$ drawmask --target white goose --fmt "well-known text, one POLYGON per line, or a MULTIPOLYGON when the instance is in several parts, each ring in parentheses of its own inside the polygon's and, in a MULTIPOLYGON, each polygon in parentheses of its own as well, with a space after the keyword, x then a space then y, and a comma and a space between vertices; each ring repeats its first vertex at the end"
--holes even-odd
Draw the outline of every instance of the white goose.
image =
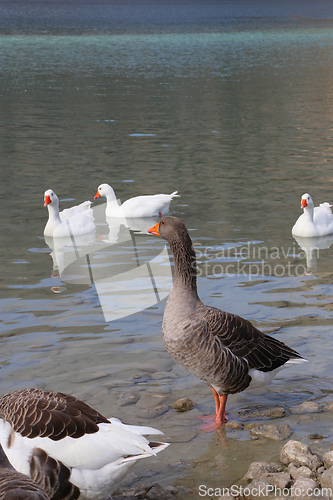
POLYGON ((66 209, 59 213, 59 199, 55 193, 50 189, 44 192, 44 206, 48 207, 49 218, 44 230, 44 236, 61 237, 70 237, 90 233, 95 230, 95 226, 93 214, 93 210, 90 208, 91 202, 87 201, 77 206, 66 209))
POLYGON ((168 443, 158 442, 149 442, 143 435, 148 434, 162 434, 162 432, 149 427, 126 425, 116 418, 108 419, 86 404, 73 396, 56 392, 37 389, 27 389, 13 392, 0 398, 0 443, 12 466, 23 474, 30 475, 32 462, 37 449, 43 450, 47 455, 59 461, 71 471, 69 479, 80 491, 80 499, 104 500, 109 494, 115 483, 119 481, 139 459, 155 455, 167 447, 168 443))
POLYGON ((303 214, 298 219, 292 229, 292 233, 294 236, 305 237, 315 237, 324 236, 333 233, 333 215, 330 207, 333 206, 326 202, 319 205, 319 207, 315 207, 311 196, 306 192, 301 199, 301 207, 303 210, 303 214))
POLYGON ((106 184, 101 184, 98 189, 94 199, 97 199, 104 196, 107 198, 107 205, 105 213, 107 217, 130 218, 140 218, 166 215, 169 211, 170 203, 174 197, 179 197, 176 191, 169 195, 165 194, 147 195, 134 197, 127 200, 122 204, 119 204, 114 191, 110 185, 106 184))

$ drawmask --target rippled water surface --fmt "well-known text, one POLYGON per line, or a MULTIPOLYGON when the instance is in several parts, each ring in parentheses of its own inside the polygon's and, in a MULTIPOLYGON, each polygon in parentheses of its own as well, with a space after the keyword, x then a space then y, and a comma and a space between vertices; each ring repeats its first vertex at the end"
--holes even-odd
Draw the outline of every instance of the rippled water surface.
MULTIPOLYGON (((241 420, 238 410, 276 404, 288 407, 309 399, 323 404, 332 401, 332 310, 332 237, 315 242, 319 249, 312 254, 307 241, 295 241, 290 230, 300 213, 300 196, 309 191, 316 204, 333 201, 332 164, 333 35, 331 6, 324 2, 269 2, 93 2, 11 2, 0 3, 1 209, 1 394, 31 385, 75 394, 107 415, 119 416, 124 422, 155 426, 163 431, 172 445, 155 459, 141 461, 134 470, 139 480, 196 489, 202 483, 212 486, 229 486, 243 476, 251 460, 276 460, 282 443, 251 441, 249 431, 228 429, 216 435, 200 432, 198 416, 213 412, 211 389, 173 362, 163 347, 160 327, 171 282, 171 266, 163 240, 144 233, 157 220, 143 221, 139 228, 123 223, 108 226, 100 201, 93 202, 98 227, 90 241, 53 243, 42 236, 48 213, 43 206, 43 192, 50 187, 59 195, 62 209, 93 198, 99 183, 110 183, 121 201, 136 195, 178 191, 181 197, 172 200, 171 213, 182 218, 189 230, 197 251, 199 263, 199 293, 204 302, 241 315, 299 351, 310 363, 280 372, 268 389, 231 396, 227 409, 231 420, 241 420), (179 415, 170 406, 175 400, 186 395, 197 404, 193 411, 179 415), (160 395, 149 412, 150 401, 141 398, 147 394, 160 395)), ((324 443, 332 442, 331 413, 290 415, 273 423, 290 423, 294 438, 307 443, 314 429, 325 436, 324 443)))

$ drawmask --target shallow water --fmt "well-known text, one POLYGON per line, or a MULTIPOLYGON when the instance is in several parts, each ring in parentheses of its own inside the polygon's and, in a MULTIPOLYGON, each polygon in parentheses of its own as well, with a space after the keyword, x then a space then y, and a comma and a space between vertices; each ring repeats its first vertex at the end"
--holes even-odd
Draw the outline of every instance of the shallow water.
MULTIPOLYGON (((332 402, 332 274, 330 240, 317 242, 319 249, 311 259, 291 235, 291 227, 300 214, 300 196, 308 190, 316 203, 332 200, 332 83, 333 31, 328 3, 289 2, 278 7, 267 2, 218 2, 177 2, 172 10, 169 4, 132 3, 78 7, 80 3, 36 3, 1 3, 0 72, 1 180, 1 360, 2 393, 33 385, 75 394, 105 414, 119 416, 123 421, 153 426, 164 431, 172 445, 155 459, 144 460, 133 469, 139 480, 195 488, 202 484, 227 487, 243 476, 252 460, 277 460, 281 443, 252 441, 248 430, 226 430, 216 435, 200 432, 197 417, 214 411, 211 390, 172 361, 162 345, 161 324, 170 281, 170 262, 161 239, 121 226, 109 229, 99 202, 93 202, 98 224, 93 241, 77 243, 75 248, 64 245, 57 253, 59 271, 55 271, 50 249, 42 235, 47 216, 42 193, 50 187, 59 195, 62 209, 93 197, 100 182, 110 182, 121 201, 139 194, 179 191, 180 196, 171 203, 171 213, 184 219, 196 247, 199 261, 199 291, 202 301, 249 318, 255 325, 289 344, 309 360, 309 364, 280 372, 268 389, 231 396, 227 408, 231 419, 239 421, 238 410, 278 404, 289 407, 309 399, 322 403, 332 402), (180 415, 168 406, 184 394, 197 403, 193 411, 180 415), (146 393, 159 394, 160 412, 148 412, 143 397, 146 393), (124 395, 133 393, 138 402, 123 407, 124 395), (153 281, 146 265, 154 259, 153 281), (114 319, 110 304, 121 313, 114 319)), ((303 415, 291 414, 280 421, 292 426, 294 438, 310 444, 309 434, 315 431, 324 434, 323 448, 332 442, 331 412, 303 415)))

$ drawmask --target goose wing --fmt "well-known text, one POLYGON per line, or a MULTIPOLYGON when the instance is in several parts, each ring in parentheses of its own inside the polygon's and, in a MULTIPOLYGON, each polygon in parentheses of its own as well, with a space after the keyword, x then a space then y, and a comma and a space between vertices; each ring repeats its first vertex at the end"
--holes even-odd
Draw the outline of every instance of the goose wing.
POLYGON ((265 372, 273 370, 283 365, 292 358, 296 358, 303 359, 300 354, 280 341, 263 333, 252 325, 249 321, 239 316, 211 307, 205 307, 201 313, 202 320, 207 322, 209 331, 214 338, 214 343, 221 345, 223 349, 230 350, 232 354, 238 358, 247 360, 249 368, 254 368, 265 372))

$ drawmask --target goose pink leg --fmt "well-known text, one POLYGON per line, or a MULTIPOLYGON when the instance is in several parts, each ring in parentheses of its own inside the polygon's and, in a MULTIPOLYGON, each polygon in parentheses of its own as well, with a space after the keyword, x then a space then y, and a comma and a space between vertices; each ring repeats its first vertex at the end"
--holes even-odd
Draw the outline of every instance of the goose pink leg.
POLYGON ((228 395, 219 395, 212 386, 212 390, 215 402, 215 414, 203 417, 198 417, 203 420, 207 423, 199 428, 205 432, 211 432, 217 430, 222 424, 227 423, 228 419, 225 414, 225 410, 228 395))

